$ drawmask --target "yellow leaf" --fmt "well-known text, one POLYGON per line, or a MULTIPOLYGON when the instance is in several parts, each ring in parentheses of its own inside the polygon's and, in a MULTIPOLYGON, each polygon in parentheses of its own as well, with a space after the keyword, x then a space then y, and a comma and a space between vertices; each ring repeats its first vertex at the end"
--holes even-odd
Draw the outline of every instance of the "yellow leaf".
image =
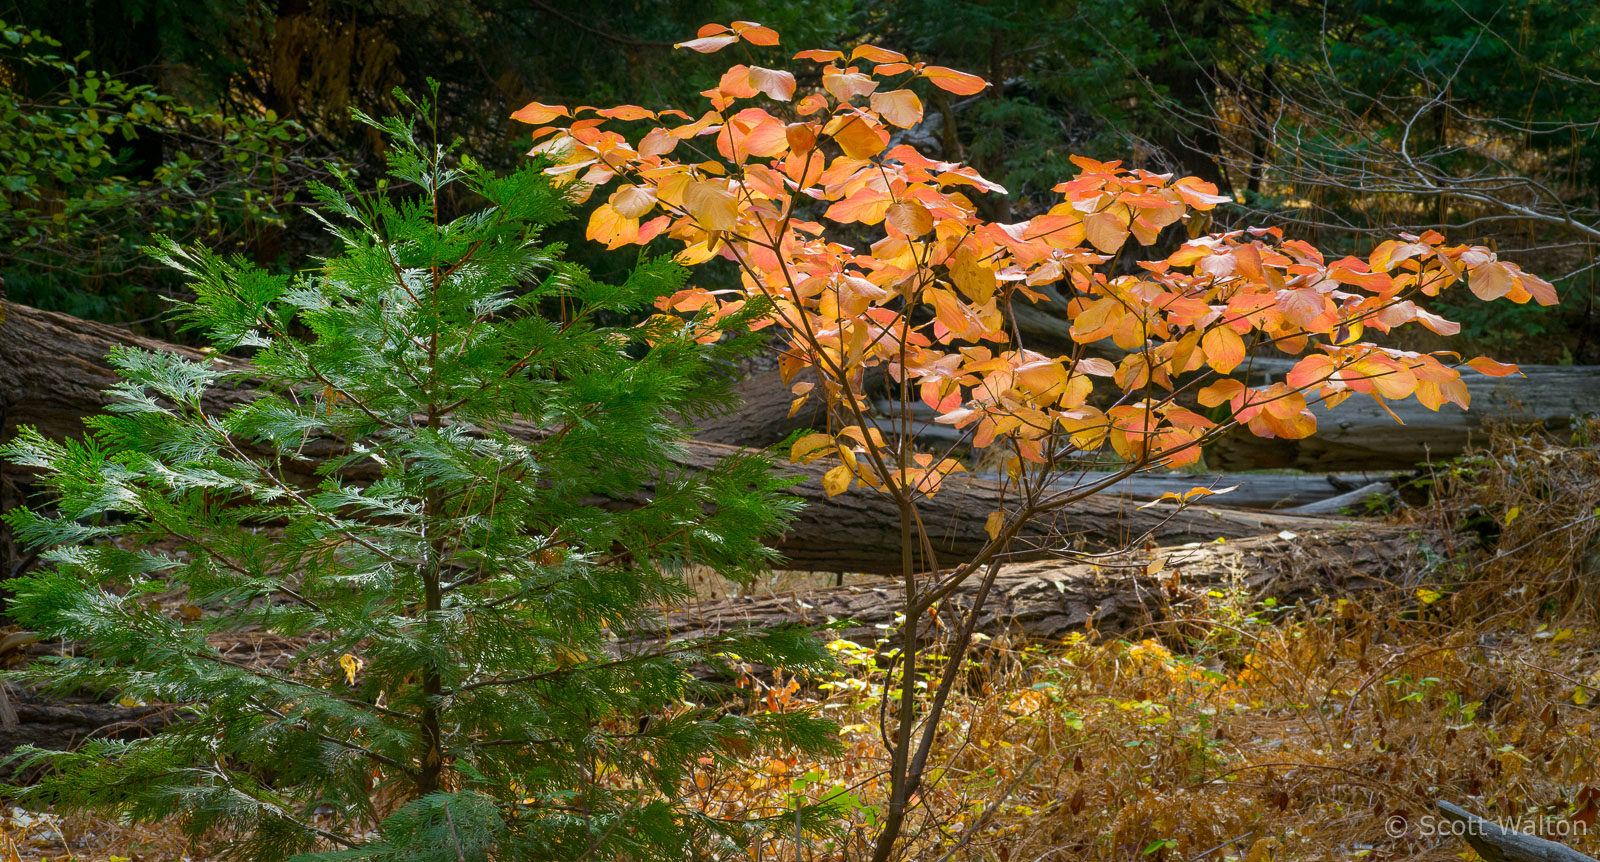
POLYGON ((856 470, 857 466, 855 453, 847 447, 843 446, 838 446, 837 450, 842 462, 853 474, 856 470))
POLYGON ((707 180, 691 183, 684 191, 684 208, 702 228, 708 231, 727 231, 736 229, 738 221, 738 202, 736 194, 725 181, 707 180))
POLYGON ((364 663, 362 660, 351 654, 343 654, 338 661, 345 673, 349 684, 354 685, 356 681, 356 676, 359 670, 363 667, 364 663))
POLYGON ((610 205, 625 218, 637 219, 650 211, 655 205, 657 198, 654 189, 645 186, 627 185, 614 192, 609 199, 610 205))
POLYGON ((565 668, 588 661, 590 656, 580 651, 563 645, 555 645, 552 651, 552 656, 560 668, 565 668))
POLYGON ((1505 518, 1505 525, 1508 526, 1512 524, 1520 515, 1520 506, 1516 506, 1507 511, 1505 518))
POLYGON ((1331 340, 1337 345, 1348 345, 1359 341, 1364 331, 1364 325, 1359 322, 1343 324, 1335 331, 1331 340))
POLYGON ((605 244, 610 250, 636 242, 639 225, 637 218, 627 217, 610 203, 597 207, 591 215, 586 234, 587 238, 605 244))
POLYGON ((1426 588, 1418 588, 1415 592, 1415 596, 1426 605, 1430 605, 1438 601, 1442 596, 1441 592, 1426 588))
POLYGON ((1005 521, 1005 516, 1003 511, 996 510, 988 515, 985 524, 985 529, 991 540, 997 539, 1005 521))
POLYGON ((948 267, 951 278, 957 287, 972 302, 981 305, 986 303, 993 297, 996 287, 995 271, 983 265, 969 246, 963 245, 958 250, 948 267))
POLYGON ((853 475, 851 469, 846 465, 841 464, 830 470, 823 477, 823 486, 826 493, 829 497, 837 496, 848 488, 853 475))
POLYGON ((807 463, 814 459, 834 443, 832 435, 824 433, 813 433, 804 436, 795 442, 791 448, 790 458, 792 463, 807 463))
POLYGON ((889 206, 886 212, 886 222, 909 238, 916 238, 932 230, 934 226, 934 221, 931 213, 926 206, 915 200, 903 200, 889 206))
POLYGON ((856 114, 840 115, 823 130, 833 137, 845 154, 852 159, 866 160, 884 150, 887 145, 887 133, 856 114))
POLYGON ((1018 716, 1030 716, 1042 709, 1048 702, 1048 696, 1041 691, 1029 689, 1021 692, 1010 699, 1004 708, 1009 712, 1018 716))
POLYGON ((1590 702, 1591 698, 1587 688, 1583 686, 1579 686, 1574 689, 1571 699, 1574 704, 1581 706, 1585 705, 1590 702))

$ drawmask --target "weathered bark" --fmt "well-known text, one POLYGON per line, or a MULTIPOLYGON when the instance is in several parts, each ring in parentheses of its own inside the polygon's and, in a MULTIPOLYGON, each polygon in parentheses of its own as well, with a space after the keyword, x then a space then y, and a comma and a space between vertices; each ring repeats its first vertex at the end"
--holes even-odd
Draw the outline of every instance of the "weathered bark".
MULTIPOLYGON (((133 334, 124 329, 0 300, 0 421, 0 434, 8 435, 16 425, 32 425, 51 438, 76 437, 83 433, 82 419, 98 411, 106 401, 101 391, 118 381, 106 357, 117 346, 177 352, 195 360, 202 357, 197 351, 133 334)), ((214 392, 215 406, 222 408, 248 397, 246 393, 214 392)))
MULTIPOLYGON (((1131 554, 1119 563, 1090 564, 1047 561, 1007 564, 1000 571, 977 628, 991 635, 1007 634, 1027 640, 1051 641, 1092 628, 1102 634, 1119 634, 1184 615, 1183 607, 1208 597, 1209 591, 1239 588, 1254 600, 1273 598, 1288 603, 1402 583, 1421 569, 1419 543, 1412 527, 1367 525, 1354 528, 1312 531, 1156 550, 1165 563, 1154 575, 1147 574, 1150 553, 1131 554)), ((868 644, 882 636, 900 609, 898 582, 884 579, 854 585, 810 589, 776 597, 731 599, 705 603, 670 615, 665 632, 641 633, 646 637, 679 637, 717 633, 748 625, 763 628, 789 623, 816 625, 849 620, 849 624, 830 635, 868 644)), ((978 585, 976 576, 952 593, 950 601, 967 608, 978 585)))
MULTIPOLYGON (((127 739, 150 735, 174 721, 183 706, 166 704, 128 707, 81 700, 47 700, 30 693, 20 698, 12 695, 18 722, 16 728, 0 728, 0 758, 25 745, 48 749, 71 750, 91 738, 127 739)), ((0 778, 11 779, 17 764, 0 759, 0 778)))
MULTIPOLYGON (((1232 489, 1207 501, 1232 509, 1275 510, 1288 514, 1310 514, 1308 506, 1375 483, 1394 485, 1402 474, 1360 473, 1301 474, 1297 473, 1195 473, 1162 472, 1138 474, 1125 478, 1103 490, 1101 495, 1139 502, 1156 500, 1169 493, 1182 493, 1199 486, 1217 490, 1232 489)), ((1101 471, 1086 471, 1069 475, 1072 480, 1091 483, 1106 480, 1115 474, 1101 471)))
MULTIPOLYGON (((81 435, 83 418, 99 411, 106 402, 102 391, 117 380, 104 358, 115 345, 179 352, 198 359, 197 352, 65 315, 0 301, 0 400, 5 434, 19 424, 32 424, 49 436, 60 438, 81 435)), ((871 572, 897 571, 900 564, 898 510, 885 495, 855 489, 830 500, 820 488, 821 466, 787 467, 805 479, 791 490, 809 504, 776 547, 786 555, 788 567, 805 570, 871 572)), ((1120 498, 1097 495, 1031 525, 1023 536, 1026 543, 1052 542, 1064 534, 1086 547, 1113 548, 1146 536, 1163 543, 1232 538, 1325 525, 1323 520, 1281 515, 1233 513, 1206 508, 1175 512, 1163 507, 1140 509, 1120 498)), ((974 553, 987 539, 982 525, 999 496, 999 487, 991 481, 957 477, 936 497, 923 503, 921 513, 942 565, 974 553)), ((690 441, 678 463, 684 469, 702 469, 741 450, 734 446, 690 441)), ((221 411, 251 398, 250 389, 222 387, 207 394, 206 409, 221 411)), ((320 446, 314 440, 303 452, 314 458, 320 446)), ((538 428, 523 426, 519 432, 534 437, 538 428)))
POLYGON ((1335 514, 1345 510, 1355 511, 1370 504, 1384 505, 1393 500, 1397 494, 1395 486, 1392 482, 1379 481, 1371 483, 1338 495, 1288 509, 1289 513, 1314 515, 1335 514))
MULTIPOLYGON (((727 414, 692 422, 693 435, 698 441, 761 448, 778 444, 795 431, 805 429, 823 429, 829 425, 825 399, 815 393, 794 415, 789 414, 795 397, 776 370, 753 375, 739 382, 735 388, 742 402, 740 407, 727 414)), ((866 372, 862 388, 869 398, 881 391, 886 383, 886 375, 880 366, 866 372)))

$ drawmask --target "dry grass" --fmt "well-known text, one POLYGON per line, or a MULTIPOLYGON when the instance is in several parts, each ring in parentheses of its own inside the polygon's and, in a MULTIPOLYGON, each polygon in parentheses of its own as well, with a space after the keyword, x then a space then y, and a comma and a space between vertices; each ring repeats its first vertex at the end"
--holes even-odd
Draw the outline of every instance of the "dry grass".
MULTIPOLYGON (((1457 837, 1428 835, 1432 801, 1448 799, 1488 816, 1531 824, 1589 854, 1600 853, 1600 633, 1596 629, 1596 596, 1600 589, 1600 424, 1590 423, 1569 444, 1502 432, 1491 449, 1437 475, 1439 499, 1408 517, 1485 535, 1485 548, 1438 548, 1424 589, 1293 609, 1254 605, 1220 591, 1192 616, 1110 640, 1091 635, 1053 644, 990 643, 974 658, 947 715, 936 775, 916 798, 905 858, 1047 862, 1051 860, 1145 860, 1163 862, 1474 858, 1457 837)), ((801 762, 775 751, 740 774, 703 774, 693 797, 713 814, 763 814, 802 799, 831 800, 848 814, 844 833, 770 837, 751 850, 752 860, 859 860, 882 802, 880 725, 881 659, 870 647, 836 645, 852 672, 819 690, 785 679, 751 680, 769 709, 819 708, 843 724, 847 755, 827 762, 801 762)), ((170 830, 125 829, 103 820, 70 818, 8 829, 26 859, 202 859, 170 830)))
POLYGON ((105 817, 77 815, 57 815, 47 812, 30 812, 8 807, 0 817, 0 862, 62 862, 67 859, 76 862, 209 862, 212 858, 205 850, 191 845, 175 827, 154 828, 124 825, 105 817))
MULTIPOLYGON (((1270 609, 1233 608, 1223 599, 1189 624, 1206 630, 1173 648, 1155 633, 1148 639, 991 649, 947 719, 947 735, 936 759, 945 769, 920 798, 908 858, 1022 859, 1320 859, 1454 856, 1460 845, 1423 840, 1423 817, 1434 799, 1451 799, 1492 817, 1594 819, 1578 800, 1596 781, 1596 699, 1600 701, 1600 640, 1592 630, 1532 626, 1490 638, 1441 624, 1431 605, 1416 597, 1377 605, 1341 604, 1317 615, 1277 621, 1270 609), (1389 818, 1405 820, 1407 835, 1386 834, 1389 818)), ((814 800, 850 787, 866 806, 852 817, 864 834, 884 791, 873 776, 881 767, 874 696, 847 684, 822 703, 849 728, 850 756, 831 763, 793 763, 779 780, 759 774, 707 794, 713 807, 743 808, 796 776, 812 783, 805 795, 814 800)), ((860 841, 808 840, 800 859, 862 858, 860 841)), ((772 846, 770 858, 797 858, 792 847, 772 846)), ((1600 850, 1600 830, 1578 846, 1600 850)))

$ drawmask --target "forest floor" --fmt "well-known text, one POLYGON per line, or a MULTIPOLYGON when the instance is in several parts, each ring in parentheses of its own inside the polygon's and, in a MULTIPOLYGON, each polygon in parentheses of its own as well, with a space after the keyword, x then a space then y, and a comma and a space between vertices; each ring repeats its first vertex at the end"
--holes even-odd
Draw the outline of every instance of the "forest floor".
MULTIPOLYGON (((1432 585, 1284 608, 1216 590, 1191 614, 1109 638, 1086 632, 1055 643, 983 642, 946 713, 935 774, 915 800, 904 858, 916 860, 1230 862, 1478 858, 1433 810, 1435 801, 1450 801, 1504 824, 1600 855, 1600 620, 1600 457, 1591 426, 1569 441, 1502 435, 1493 448, 1443 470, 1434 504, 1400 516, 1430 526, 1475 529, 1485 541, 1472 558, 1440 561, 1432 585)), ((742 681, 769 710, 817 709, 841 724, 844 753, 828 760, 801 760, 779 750, 752 755, 747 769, 697 774, 691 798, 716 816, 762 815, 790 808, 796 800, 831 801, 846 812, 848 826, 837 836, 773 837, 751 849, 751 859, 858 860, 882 810, 881 667, 872 648, 842 641, 833 644, 847 671, 821 684, 756 674, 742 681)), ((187 842, 176 828, 121 825, 114 820, 15 810, 0 816, 0 860, 207 860, 218 845, 187 842)))

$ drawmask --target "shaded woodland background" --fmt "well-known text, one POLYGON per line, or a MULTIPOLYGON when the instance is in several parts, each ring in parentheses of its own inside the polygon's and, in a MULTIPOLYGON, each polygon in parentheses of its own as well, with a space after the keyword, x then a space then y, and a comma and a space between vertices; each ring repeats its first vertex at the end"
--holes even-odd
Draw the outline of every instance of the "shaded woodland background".
MULTIPOLYGON (((0 53, 0 266, 10 300, 182 340, 161 318, 165 297, 183 289, 138 251, 156 232, 222 247, 278 271, 304 267, 322 250, 319 232, 301 205, 303 183, 336 165, 376 178, 382 146, 349 111, 387 112, 396 86, 419 93, 429 77, 442 82, 442 124, 474 158, 503 167, 523 158, 526 130, 507 116, 523 103, 685 105, 713 81, 721 60, 671 49, 706 21, 756 19, 781 31, 786 47, 880 43, 932 62, 981 73, 997 85, 964 99, 932 90, 927 121, 906 133, 925 152, 968 160, 1012 192, 983 202, 999 220, 1027 218, 1056 181, 1071 174, 1070 153, 1209 178, 1239 202, 1218 212, 1219 226, 1278 223, 1333 251, 1361 247, 1396 229, 1441 228, 1455 241, 1486 240, 1557 283, 1565 300, 1558 311, 1458 301, 1442 311, 1463 321, 1470 344, 1522 362, 1600 363, 1594 307, 1600 222, 1600 6, 1579 0, 1366 0, 1338 3, 1205 0, 1081 0, 1039 3, 927 0, 573 2, 568 0, 21 0, 0 5, 6 27, 0 53)), ((629 264, 587 248, 577 227, 565 225, 575 253, 602 273, 629 264)))

